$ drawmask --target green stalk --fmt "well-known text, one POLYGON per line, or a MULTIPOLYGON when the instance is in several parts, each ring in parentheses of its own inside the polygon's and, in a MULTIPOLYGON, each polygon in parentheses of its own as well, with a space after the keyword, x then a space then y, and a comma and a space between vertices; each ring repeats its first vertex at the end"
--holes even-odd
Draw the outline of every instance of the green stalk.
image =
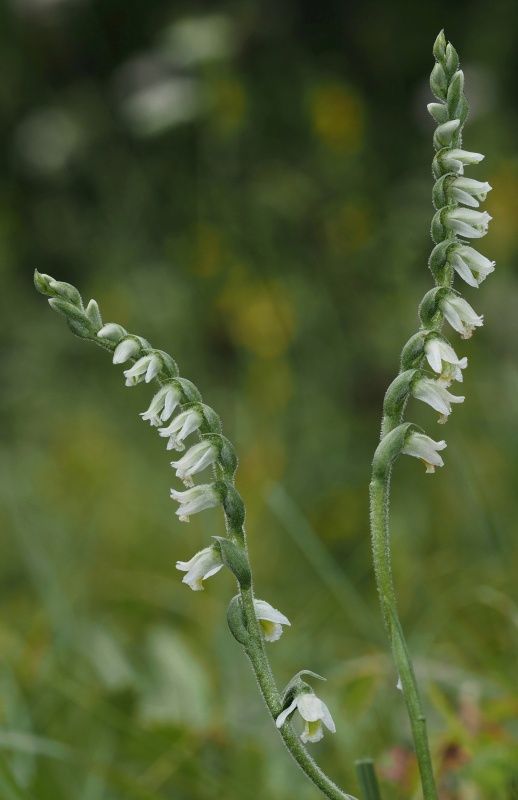
POLYGON ((376 580, 383 615, 396 667, 400 681, 410 720, 412 733, 421 779, 424 800, 437 800, 437 794, 426 727, 426 721, 423 712, 417 683, 412 663, 397 614, 395 596, 392 577, 389 534, 389 500, 392 460, 387 454, 383 462, 380 458, 376 461, 370 488, 372 546, 376 580))

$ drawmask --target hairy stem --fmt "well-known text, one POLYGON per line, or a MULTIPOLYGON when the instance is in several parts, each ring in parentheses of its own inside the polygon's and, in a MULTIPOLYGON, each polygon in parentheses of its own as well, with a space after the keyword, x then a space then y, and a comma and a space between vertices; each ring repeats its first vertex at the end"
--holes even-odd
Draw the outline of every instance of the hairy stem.
POLYGON ((437 795, 424 714, 422 709, 419 691, 412 663, 397 614, 396 603, 392 577, 389 535, 389 503, 391 464, 387 458, 384 471, 378 467, 373 475, 370 487, 372 547, 376 580, 383 615, 391 646, 393 656, 410 719, 411 727, 422 784, 424 800, 437 800, 437 795))

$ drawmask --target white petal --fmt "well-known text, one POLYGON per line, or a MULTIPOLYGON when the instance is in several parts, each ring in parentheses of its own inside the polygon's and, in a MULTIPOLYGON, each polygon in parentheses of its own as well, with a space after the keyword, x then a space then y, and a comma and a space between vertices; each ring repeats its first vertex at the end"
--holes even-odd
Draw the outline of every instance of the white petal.
POLYGON ((276 724, 277 728, 280 728, 293 711, 297 708, 297 698, 295 698, 287 709, 286 709, 279 714, 276 720, 276 724))

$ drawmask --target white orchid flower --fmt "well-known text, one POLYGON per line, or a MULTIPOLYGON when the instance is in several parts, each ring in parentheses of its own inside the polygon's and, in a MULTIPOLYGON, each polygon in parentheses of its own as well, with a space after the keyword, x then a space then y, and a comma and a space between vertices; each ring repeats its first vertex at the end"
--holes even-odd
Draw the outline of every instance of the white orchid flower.
POLYGON ((441 467, 445 464, 437 451, 445 449, 447 445, 445 441, 436 442, 426 435, 416 432, 411 432, 407 438, 401 452, 421 459, 425 465, 427 473, 434 473, 436 467, 441 467))
POLYGON ((182 395, 181 389, 174 385, 167 385, 162 387, 159 391, 153 398, 147 411, 140 414, 143 420, 149 420, 150 424, 157 427, 163 422, 167 421, 181 401, 182 395))
POLYGON ((446 342, 439 338, 428 338, 425 344, 425 354, 429 364, 432 369, 440 375, 438 380, 449 386, 453 380, 463 382, 462 370, 466 368, 468 362, 466 357, 459 359, 452 347, 446 342))
POLYGON ((287 617, 273 607, 267 602, 262 600, 254 599, 254 606, 257 617, 259 621, 266 641, 271 642, 277 641, 283 633, 283 625, 291 626, 291 624, 287 617))
POLYGON ((218 572, 223 566, 221 555, 217 548, 211 546, 204 549, 195 554, 191 560, 187 562, 177 561, 176 566, 177 570, 187 572, 181 581, 185 583, 194 591, 199 591, 204 589, 202 581, 218 572))
POLYGON ((467 339, 471 337, 476 327, 483 326, 483 316, 478 316, 470 305, 463 298, 453 295, 442 298, 439 303, 441 310, 445 317, 452 327, 460 333, 463 339, 467 339))
POLYGON ((190 448, 184 456, 177 461, 171 462, 171 466, 176 469, 176 476, 183 481, 186 486, 194 486, 192 475, 196 474, 215 462, 218 457, 219 451, 217 445, 210 441, 205 440, 190 448))
POLYGON ((479 253, 473 248, 467 245, 460 245, 454 249, 449 259, 452 266, 463 280, 470 285, 477 288, 495 268, 495 263, 479 253))
POLYGON ((411 390, 413 396, 429 405, 440 413, 439 423, 445 423, 452 410, 451 403, 460 403, 464 401, 464 397, 452 395, 441 381, 425 377, 416 381, 411 390))
POLYGON ((297 708, 304 722, 304 728, 300 738, 304 742, 318 742, 323 736, 322 722, 332 733, 336 732, 336 728, 332 717, 325 703, 318 698, 311 690, 304 690, 298 694, 290 705, 277 716, 276 725, 279 729, 297 708))
POLYGON ((167 445, 168 450, 174 449, 180 451, 185 450, 184 439, 200 427, 203 421, 203 416, 197 409, 189 409, 177 415, 167 427, 159 428, 159 435, 163 437, 168 437, 169 441, 167 445))
POLYGON ((181 521, 188 522, 189 516, 198 512, 218 505, 221 501, 220 495, 212 484, 203 484, 187 490, 179 492, 173 489, 170 490, 170 495, 172 499, 180 503, 179 509, 175 512, 181 521))
POLYGON ((157 376, 162 367, 162 361, 159 355, 155 353, 151 353, 140 358, 130 369, 123 371, 126 378, 126 386, 133 386, 144 380, 148 383, 157 376))

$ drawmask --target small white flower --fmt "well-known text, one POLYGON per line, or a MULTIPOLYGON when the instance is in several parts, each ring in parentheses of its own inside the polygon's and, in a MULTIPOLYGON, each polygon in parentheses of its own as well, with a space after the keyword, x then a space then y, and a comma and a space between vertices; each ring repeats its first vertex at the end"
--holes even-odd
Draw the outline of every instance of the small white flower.
POLYGON ((473 179, 462 177, 458 177, 449 186, 448 191, 455 201, 459 202, 471 207, 477 208, 480 202, 486 201, 487 194, 492 188, 488 182, 481 182, 473 179))
POLYGON ((486 234, 489 222, 493 218, 486 212, 481 212, 470 209, 461 208, 449 209, 445 212, 443 219, 444 225, 449 228, 457 235, 467 238, 480 238, 486 234))
POLYGON ((204 589, 201 581, 217 573, 223 566, 221 555, 215 547, 208 547, 196 553, 192 559, 187 562, 177 561, 176 568, 187 573, 181 581, 185 583, 194 591, 199 591, 204 589))
POLYGON ((212 442, 205 440, 191 447, 183 457, 177 461, 171 462, 171 466, 176 469, 176 476, 183 481, 186 486, 194 486, 192 476, 215 462, 218 457, 219 451, 216 445, 212 442))
POLYGON ((143 420, 148 420, 152 426, 158 426, 163 422, 168 420, 182 399, 182 392, 176 385, 166 385, 160 389, 158 393, 153 398, 147 411, 140 414, 143 420))
POLYGON ((471 337, 476 327, 483 326, 483 316, 478 316, 470 305, 463 298, 452 295, 442 298, 439 304, 442 312, 447 320, 452 326, 456 330, 460 333, 462 338, 467 339, 471 337))
POLYGON ((198 512, 218 505, 221 501, 220 496, 212 484, 203 484, 187 490, 179 492, 173 489, 170 490, 170 495, 172 499, 177 501, 180 505, 179 509, 175 512, 181 521, 188 522, 189 516, 198 512))
POLYGON ((113 361, 114 364, 123 363, 129 359, 136 356, 140 351, 140 346, 138 342, 131 338, 126 338, 121 341, 114 350, 113 361))
POLYGON ((323 736, 322 721, 330 731, 334 733, 336 729, 333 719, 325 703, 318 698, 312 691, 303 691, 297 695, 289 707, 280 713, 276 721, 276 725, 279 729, 295 709, 297 708, 304 722, 304 728, 300 738, 304 742, 318 742, 323 736))
POLYGON ((446 342, 439 338, 428 338, 425 344, 425 352, 428 362, 433 370, 439 374, 439 380, 449 386, 453 380, 463 382, 462 370, 466 368, 468 363, 466 357, 459 359, 451 346, 446 342))
POLYGON ((440 413, 439 423, 445 423, 452 410, 451 403, 461 403, 466 398, 452 395, 441 381, 429 378, 420 378, 412 387, 412 393, 414 397, 425 402, 440 413))
POLYGON ((401 452, 421 459, 425 465, 427 473, 434 473, 436 467, 441 467, 445 464, 437 451, 445 449, 447 445, 445 441, 436 442, 426 435, 415 432, 411 432, 407 438, 401 452))
POLYGON ((186 437, 199 428, 203 421, 202 413, 195 409, 189 409, 177 415, 167 427, 159 428, 159 435, 163 437, 169 437, 169 441, 167 445, 168 450, 174 449, 180 451, 185 450, 184 440, 186 437))
POLYGON ((268 603, 262 600, 254 599, 254 606, 257 617, 259 621, 266 641, 271 642, 277 641, 283 633, 282 625, 290 626, 291 624, 287 618, 282 613, 275 609, 268 603))
POLYGON ((466 245, 460 245, 454 249, 450 259, 450 263, 462 279, 472 286, 477 288, 482 282, 495 268, 495 262, 488 259, 480 254, 473 248, 466 245))
POLYGON ((162 362, 160 357, 155 353, 151 353, 140 358, 130 369, 123 371, 126 378, 126 386, 133 386, 144 380, 148 383, 159 373, 162 367, 162 362))
POLYGON ((126 331, 119 325, 115 323, 107 323, 101 327, 101 329, 97 333, 98 338, 105 338, 112 341, 117 342, 125 335, 126 335, 126 331))
POLYGON ((484 155, 474 152, 465 151, 461 149, 452 149, 440 154, 440 160, 446 171, 455 172, 462 175, 464 171, 464 165, 478 164, 484 157, 484 155))

